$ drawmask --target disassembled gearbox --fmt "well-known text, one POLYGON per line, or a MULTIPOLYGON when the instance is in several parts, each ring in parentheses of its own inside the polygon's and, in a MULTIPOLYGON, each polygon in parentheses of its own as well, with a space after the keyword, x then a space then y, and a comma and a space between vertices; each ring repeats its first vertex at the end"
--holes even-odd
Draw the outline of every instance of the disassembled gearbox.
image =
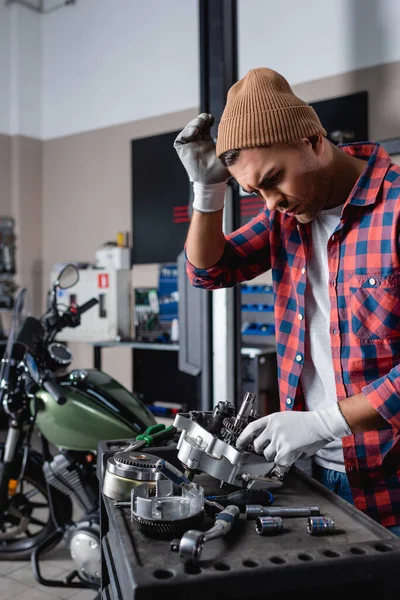
POLYGON ((220 401, 212 411, 193 411, 176 415, 174 425, 181 433, 177 446, 179 460, 186 469, 186 473, 193 473, 204 472, 224 483, 240 487, 280 487, 282 483, 282 476, 276 469, 275 463, 266 461, 263 455, 256 454, 250 444, 245 450, 237 450, 236 445, 236 440, 249 423, 260 417, 254 409, 255 394, 247 392, 237 413, 235 407, 229 402, 220 401))

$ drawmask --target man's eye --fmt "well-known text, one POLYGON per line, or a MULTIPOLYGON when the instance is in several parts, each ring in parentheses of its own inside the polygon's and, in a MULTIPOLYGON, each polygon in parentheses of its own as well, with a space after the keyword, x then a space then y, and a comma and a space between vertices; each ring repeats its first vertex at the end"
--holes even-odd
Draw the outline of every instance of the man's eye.
POLYGON ((280 180, 281 176, 281 172, 279 172, 270 177, 263 181, 262 187, 268 187, 275 184, 280 180))

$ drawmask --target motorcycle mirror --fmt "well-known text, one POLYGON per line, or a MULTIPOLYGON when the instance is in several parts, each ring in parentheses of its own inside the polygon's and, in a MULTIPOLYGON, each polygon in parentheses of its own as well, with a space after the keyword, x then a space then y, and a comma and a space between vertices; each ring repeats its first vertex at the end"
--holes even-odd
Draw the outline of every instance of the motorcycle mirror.
POLYGON ((62 289, 67 289, 73 287, 79 280, 79 272, 76 266, 72 264, 67 264, 61 271, 58 276, 57 281, 56 279, 55 285, 62 289))

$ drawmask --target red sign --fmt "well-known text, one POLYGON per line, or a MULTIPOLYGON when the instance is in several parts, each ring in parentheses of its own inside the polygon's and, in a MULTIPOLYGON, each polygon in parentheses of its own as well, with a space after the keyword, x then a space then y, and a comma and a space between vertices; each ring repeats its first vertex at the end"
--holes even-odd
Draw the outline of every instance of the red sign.
POLYGON ((103 273, 98 275, 98 287, 102 289, 110 287, 109 286, 109 274, 107 273, 103 273))

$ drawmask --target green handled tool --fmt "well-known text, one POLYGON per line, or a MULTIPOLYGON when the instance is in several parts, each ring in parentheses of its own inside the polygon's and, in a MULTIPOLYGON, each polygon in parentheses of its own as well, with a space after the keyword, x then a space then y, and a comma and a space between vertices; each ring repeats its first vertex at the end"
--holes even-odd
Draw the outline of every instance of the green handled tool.
POLYGON ((137 435, 135 441, 131 443, 125 451, 137 450, 144 447, 148 447, 153 445, 157 442, 170 438, 177 431, 175 427, 171 425, 167 427, 163 424, 159 423, 151 426, 146 429, 143 433, 137 435))

